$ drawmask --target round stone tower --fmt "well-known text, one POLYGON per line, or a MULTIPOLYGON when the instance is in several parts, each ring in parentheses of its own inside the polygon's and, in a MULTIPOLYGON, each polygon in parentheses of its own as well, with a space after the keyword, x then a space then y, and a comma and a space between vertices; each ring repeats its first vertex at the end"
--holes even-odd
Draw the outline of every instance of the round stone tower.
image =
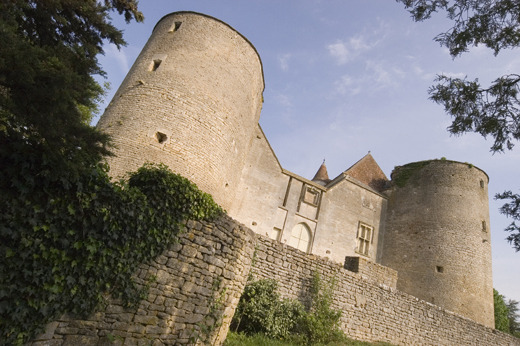
POLYGON ((433 160, 413 163, 396 168, 392 173, 392 189, 390 189, 382 256, 382 264, 398 271, 397 289, 464 316, 494 329, 494 315, 488 197, 488 177, 486 173, 470 164, 443 160, 433 160))
POLYGON ((259 120, 264 86, 262 66, 258 53, 249 41, 228 25, 214 18, 194 12, 176 12, 165 16, 157 24, 151 36, 98 123, 98 127, 112 136, 115 146, 115 157, 108 158, 112 176, 122 176, 127 172, 135 170, 146 162, 164 163, 174 171, 192 180, 203 190, 211 194, 217 202, 227 210, 231 207, 254 130, 259 120))

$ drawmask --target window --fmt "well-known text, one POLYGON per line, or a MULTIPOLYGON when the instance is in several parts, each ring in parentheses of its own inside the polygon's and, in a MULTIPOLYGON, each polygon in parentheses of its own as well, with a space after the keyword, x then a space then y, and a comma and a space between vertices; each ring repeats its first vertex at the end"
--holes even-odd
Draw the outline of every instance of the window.
POLYGON ((158 142, 158 143, 162 144, 167 141, 167 135, 161 132, 156 132, 156 134, 155 136, 158 142))
POLYGON ((304 193, 303 197, 303 201, 306 203, 316 206, 319 204, 320 193, 319 190, 309 186, 307 186, 304 193))
POLYGON ((160 59, 154 59, 152 62, 151 66, 150 67, 150 71, 156 71, 159 67, 162 62, 162 60, 160 59))
POLYGON ((302 251, 307 252, 309 251, 309 247, 311 238, 311 232, 308 226, 304 223, 298 223, 292 230, 290 238, 288 244, 289 245, 302 251))
POLYGON ((178 30, 180 27, 182 23, 183 22, 176 21, 178 22, 174 22, 172 26, 170 27, 169 32, 172 33, 178 30))
POLYGON ((358 245, 357 252, 365 256, 368 256, 369 252, 370 243, 372 242, 373 236, 373 228, 369 226, 362 223, 359 223, 358 234, 357 236, 358 240, 358 245))
POLYGON ((486 221, 482 221, 482 231, 486 232, 487 230, 487 228, 486 221))

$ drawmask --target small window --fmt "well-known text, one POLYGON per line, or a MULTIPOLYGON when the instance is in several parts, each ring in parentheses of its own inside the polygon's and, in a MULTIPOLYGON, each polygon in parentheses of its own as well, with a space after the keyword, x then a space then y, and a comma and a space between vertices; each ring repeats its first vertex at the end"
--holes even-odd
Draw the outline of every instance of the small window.
POLYGON ((305 189, 305 192, 303 197, 303 201, 306 203, 316 206, 319 204, 320 192, 316 189, 312 187, 307 186, 305 189))
POLYGON ((175 22, 171 27, 169 31, 171 33, 177 31, 180 27, 182 23, 183 22, 175 22))
POLYGON ((482 231, 486 232, 487 230, 487 226, 486 221, 482 221, 482 231))
POLYGON ((436 266, 436 272, 441 273, 443 273, 444 272, 444 268, 441 266, 436 266))
POLYGON ((156 71, 159 67, 161 65, 162 61, 161 59, 156 59, 152 62, 150 70, 152 71, 156 71))
POLYGON ((357 252, 365 256, 368 256, 369 252, 370 244, 372 243, 373 237, 373 228, 370 226, 360 223, 359 225, 357 239, 358 239, 358 243, 357 252))
POLYGON ((480 187, 483 188, 485 187, 484 182, 483 180, 480 180, 480 187))
POLYGON ((162 144, 167 141, 167 135, 161 132, 157 132, 156 134, 156 138, 158 142, 158 143, 162 144))

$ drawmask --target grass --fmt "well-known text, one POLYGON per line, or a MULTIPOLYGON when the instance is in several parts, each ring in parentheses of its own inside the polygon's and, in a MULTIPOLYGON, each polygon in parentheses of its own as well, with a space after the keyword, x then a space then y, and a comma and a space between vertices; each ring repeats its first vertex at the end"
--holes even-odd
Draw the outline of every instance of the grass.
MULTIPOLYGON (((230 331, 227 336, 227 338, 224 343, 224 346, 300 346, 305 343, 303 339, 295 338, 292 340, 275 340, 267 338, 265 335, 259 334, 249 336, 239 333, 235 333, 230 331)), ((391 346, 391 344, 380 342, 372 343, 353 340, 345 337, 344 341, 329 343, 325 345, 321 344, 315 344, 312 346, 368 346, 372 345, 383 346, 391 346)))

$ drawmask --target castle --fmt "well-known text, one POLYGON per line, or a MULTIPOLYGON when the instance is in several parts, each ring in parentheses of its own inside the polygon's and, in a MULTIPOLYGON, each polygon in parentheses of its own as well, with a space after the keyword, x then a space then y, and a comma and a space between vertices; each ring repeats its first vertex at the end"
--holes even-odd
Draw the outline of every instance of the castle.
POLYGON ((150 38, 98 123, 98 127, 112 136, 116 148, 114 157, 108 158, 112 175, 121 176, 147 162, 160 162, 193 181, 203 190, 211 194, 229 215, 254 231, 299 250, 341 263, 348 257, 360 257, 398 271, 397 289, 492 328, 494 323, 488 195, 488 175, 470 164, 443 160, 424 161, 396 167, 389 181, 370 153, 333 179, 329 179, 325 164, 321 165, 313 179, 306 179, 282 168, 258 122, 262 105, 264 84, 261 60, 253 45, 229 25, 212 17, 192 12, 176 12, 163 17, 157 24, 150 38))

